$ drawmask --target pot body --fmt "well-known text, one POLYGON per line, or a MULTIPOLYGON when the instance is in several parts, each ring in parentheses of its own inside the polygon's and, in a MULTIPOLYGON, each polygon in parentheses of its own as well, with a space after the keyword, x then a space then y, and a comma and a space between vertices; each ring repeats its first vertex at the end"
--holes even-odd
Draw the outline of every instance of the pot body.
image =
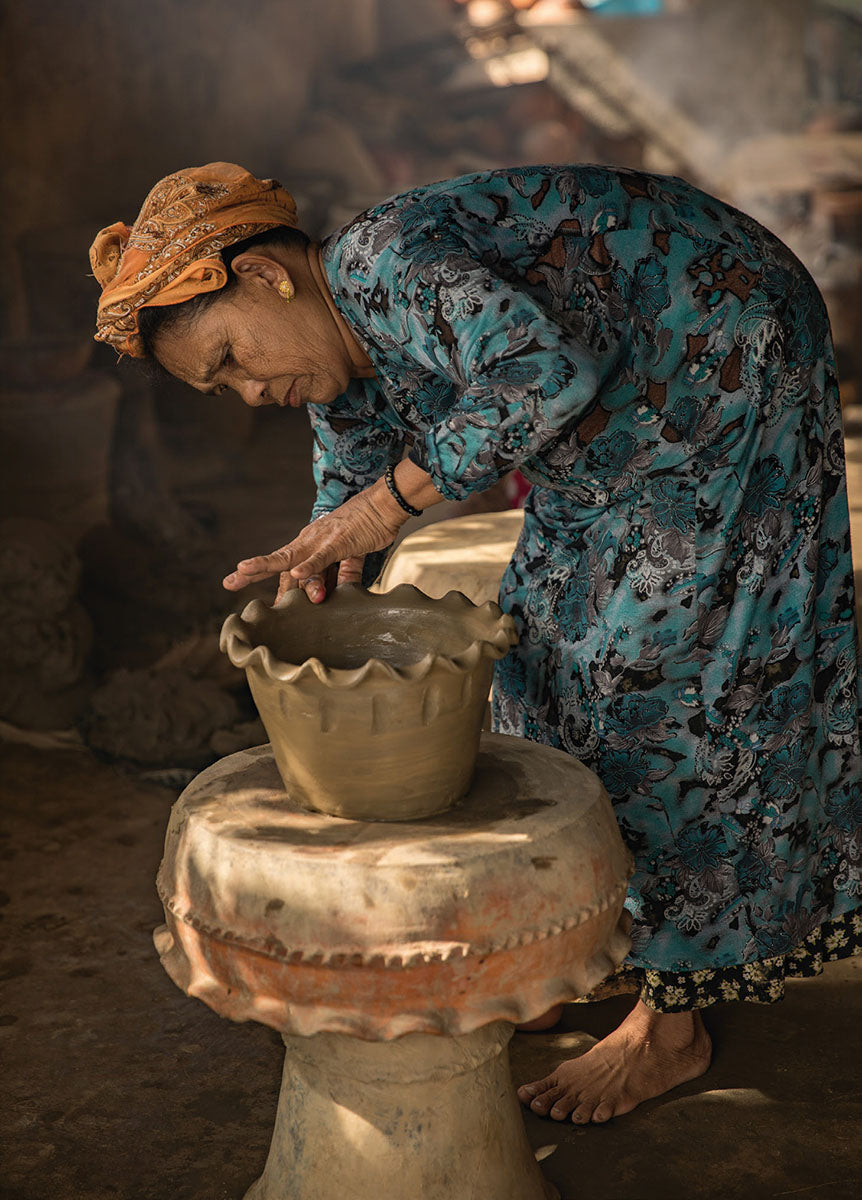
POLYGON ((478 606, 457 591, 435 600, 405 584, 385 594, 373 594, 353 584, 337 588, 323 604, 313 605, 301 589, 294 590, 276 609, 254 601, 224 623, 221 644, 235 666, 245 668, 252 695, 268 734, 278 769, 295 803, 337 817, 366 821, 418 820, 444 811, 470 791, 494 663, 517 639, 513 620, 493 602, 478 606))
POLYGON ((246 668, 250 689, 268 735, 282 779, 290 781, 291 793, 302 806, 335 816, 364 820, 418 819, 443 811, 468 792, 474 772, 486 700, 493 672, 493 662, 481 657, 471 671, 456 672, 436 664, 422 680, 369 678, 362 687, 335 693, 311 674, 291 684, 270 678, 259 667, 246 668))

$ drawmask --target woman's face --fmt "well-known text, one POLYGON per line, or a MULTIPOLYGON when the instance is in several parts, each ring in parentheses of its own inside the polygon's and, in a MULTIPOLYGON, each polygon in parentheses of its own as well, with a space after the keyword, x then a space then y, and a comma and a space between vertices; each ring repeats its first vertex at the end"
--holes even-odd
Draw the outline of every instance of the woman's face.
POLYGON ((289 270, 281 258, 251 253, 240 256, 232 265, 238 280, 225 297, 216 298, 188 320, 181 319, 155 336, 153 349, 157 359, 168 372, 206 394, 217 394, 227 389, 235 390, 246 404, 255 407, 270 404, 297 407, 303 404, 329 404, 345 390, 352 371, 349 353, 328 305, 304 257, 291 259, 289 270), (290 286, 292 297, 288 303, 278 289, 285 279, 290 286))

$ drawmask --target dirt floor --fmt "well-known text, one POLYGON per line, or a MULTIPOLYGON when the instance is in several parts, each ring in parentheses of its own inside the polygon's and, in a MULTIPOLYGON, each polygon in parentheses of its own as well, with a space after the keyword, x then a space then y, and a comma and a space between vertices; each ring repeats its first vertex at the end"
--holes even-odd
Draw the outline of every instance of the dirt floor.
MULTIPOLYGON (((0 1195, 10 1200, 238 1200, 263 1167, 273 1123, 282 1062, 279 1037, 264 1026, 231 1024, 177 990, 164 973, 152 945, 152 930, 162 919, 154 883, 173 791, 138 784, 82 751, 49 752, 7 745, 0 752, 2 783, 3 946, 0 964, 3 1142, 0 1195)), ((862 1194, 859 1152, 862 1001, 862 959, 830 966, 818 980, 794 982, 778 1006, 721 1005, 708 1017, 717 1052, 708 1076, 603 1127, 577 1128, 526 1114, 530 1143, 545 1150, 544 1169, 567 1200, 588 1195, 592 1200, 755 1200, 794 1196, 843 1200, 862 1194)), ((545 1073, 581 1039, 559 1033, 516 1037, 511 1052, 517 1082, 545 1073)), ((566 1008, 565 1028, 600 1036, 618 1022, 631 1001, 620 998, 566 1008)))

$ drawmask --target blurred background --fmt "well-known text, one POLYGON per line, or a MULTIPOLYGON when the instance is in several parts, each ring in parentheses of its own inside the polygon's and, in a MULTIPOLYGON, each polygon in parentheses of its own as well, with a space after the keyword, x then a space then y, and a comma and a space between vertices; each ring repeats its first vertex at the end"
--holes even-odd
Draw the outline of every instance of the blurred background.
MULTIPOLYGON (((304 229, 319 238, 390 193, 476 169, 544 162, 600 162, 680 174, 755 215, 789 242, 826 296, 839 350, 855 545, 862 550, 862 0, 230 0, 0 0, 0 240, 0 919, 2 1196, 16 1200, 227 1200, 242 1195, 265 1161, 279 1085, 280 1037, 259 1023, 234 1026, 184 996, 157 965, 151 932, 164 916, 154 885, 169 808, 182 786, 207 762, 264 739, 243 679, 217 650, 223 617, 248 599, 224 593, 219 581, 239 558, 283 546, 306 523, 313 499, 310 428, 303 411, 245 408, 236 396, 206 397, 116 357, 92 340, 97 292, 86 254, 96 230, 119 219, 132 222, 150 186, 173 170, 222 158, 283 181, 296 195, 304 229)), ((858 1080, 848 1048, 859 1043, 859 958, 815 981, 800 981, 782 1006, 724 1005, 709 1020, 719 1053, 705 1093, 677 1094, 604 1129, 555 1128, 527 1113, 528 1137, 563 1194, 740 1200, 805 1192, 842 1200, 858 1197, 858 1080)), ((537 1078, 567 1054, 552 1040, 516 1049, 516 1079, 537 1078)), ((585 1007, 568 1027, 603 1037, 626 1011, 624 997, 585 1007)), ((514 477, 471 501, 473 509, 517 506, 524 490, 514 477)), ((435 520, 469 510, 440 504, 435 520)))
MULTIPOLYGON (((229 0, 11 0, 2 9, 1 89, 3 270, 0 284, 0 641, 4 678, 0 699, 2 736, 43 745, 83 743, 130 772, 168 783, 233 749, 264 740, 243 685, 217 652, 217 629, 237 599, 222 591, 219 580, 239 557, 268 551, 290 540, 306 521, 313 497, 307 417, 300 412, 245 409, 235 396, 205 397, 116 358, 91 340, 97 292, 86 254, 96 230, 121 218, 131 223, 152 183, 178 168, 223 159, 280 179, 295 193, 304 230, 318 238, 394 192, 465 172, 515 164, 599 162, 678 174, 748 211, 784 238, 809 267, 827 299, 838 347, 854 502, 862 506, 862 303, 862 3, 858 0, 362 0, 258 0, 240 7, 229 0)), ((508 486, 473 501, 480 508, 519 503, 519 488, 508 486)), ((466 511, 446 504, 435 519, 466 511)))

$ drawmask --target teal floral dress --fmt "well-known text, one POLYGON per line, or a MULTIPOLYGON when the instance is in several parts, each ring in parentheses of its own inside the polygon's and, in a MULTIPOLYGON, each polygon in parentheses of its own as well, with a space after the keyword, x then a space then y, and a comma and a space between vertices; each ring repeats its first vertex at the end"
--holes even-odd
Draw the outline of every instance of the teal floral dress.
POLYGON ((406 449, 448 499, 462 499, 517 467, 531 481, 522 536, 502 582, 501 603, 517 622, 521 640, 496 673, 493 707, 496 730, 553 745, 577 757, 600 775, 637 864, 628 899, 633 918, 633 948, 627 964, 651 1006, 669 1011, 731 998, 773 999, 785 979, 857 948, 862 900, 862 761, 859 738, 860 686, 840 408, 828 320, 815 284, 787 248, 753 220, 679 179, 586 166, 511 169, 473 175, 413 190, 362 214, 323 244, 323 260, 335 301, 374 363, 376 379, 355 382, 332 406, 312 408, 318 516, 373 482, 406 449))

